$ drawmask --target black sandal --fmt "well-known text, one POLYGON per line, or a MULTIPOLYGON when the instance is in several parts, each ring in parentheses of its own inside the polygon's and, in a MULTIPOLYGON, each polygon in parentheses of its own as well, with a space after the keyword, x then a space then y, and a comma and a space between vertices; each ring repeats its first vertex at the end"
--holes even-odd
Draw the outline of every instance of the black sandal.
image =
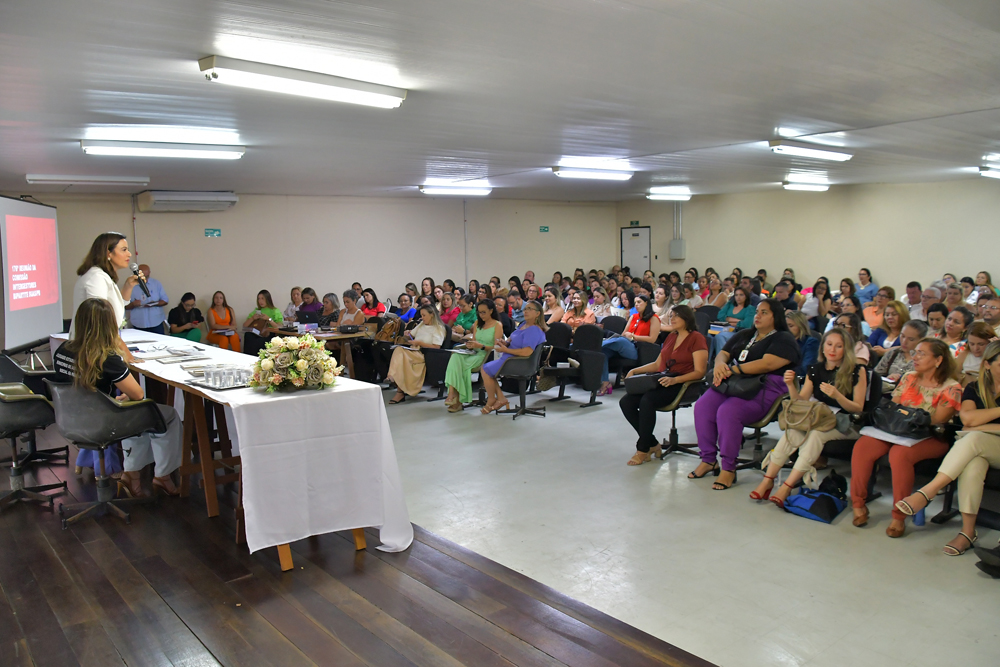
POLYGON ((733 478, 732 482, 728 485, 724 485, 718 481, 714 482, 712 486, 712 490, 726 490, 732 488, 737 481, 737 473, 734 469, 733 474, 733 478))
POLYGON ((718 462, 716 462, 713 467, 701 475, 697 475, 696 471, 692 471, 687 475, 688 479, 700 479, 712 473, 714 476, 718 476, 719 474, 720 467, 718 462))
POLYGON ((404 402, 405 402, 406 397, 405 393, 401 398, 397 399, 391 399, 387 402, 394 405, 404 402))
MULTIPOLYGON (((895 504, 895 508, 905 515, 908 516, 912 516, 921 510, 916 510, 908 503, 904 500, 899 501, 895 504)), ((932 499, 927 496, 920 488, 912 495, 919 494, 924 497, 927 504, 923 509, 926 509, 930 504, 932 499)), ((959 555, 957 554, 949 554, 952 555, 959 555)))
POLYGON ((962 550, 948 544, 944 545, 943 552, 949 556, 959 556, 964 554, 970 549, 974 547, 975 543, 978 539, 978 533, 976 530, 971 538, 965 533, 965 532, 961 531, 957 534, 962 537, 967 541, 969 545, 966 549, 962 550))

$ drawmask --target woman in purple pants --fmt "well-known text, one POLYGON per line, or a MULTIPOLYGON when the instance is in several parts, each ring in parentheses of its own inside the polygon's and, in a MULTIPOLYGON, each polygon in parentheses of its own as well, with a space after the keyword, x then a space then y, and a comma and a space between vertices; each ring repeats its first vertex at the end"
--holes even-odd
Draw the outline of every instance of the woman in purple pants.
POLYGON ((752 328, 738 332, 716 357, 712 385, 697 401, 694 408, 696 432, 702 462, 687 476, 691 479, 701 478, 721 467, 717 481, 712 485, 714 490, 729 489, 736 481, 736 460, 742 445, 743 427, 762 418, 776 399, 786 392, 782 377, 786 370, 793 370, 799 365, 800 355, 798 343, 788 331, 782 304, 774 299, 764 299, 758 304, 752 328), (716 389, 727 378, 737 378, 742 375, 753 376, 766 375, 761 388, 752 398, 739 398, 725 395, 716 389))

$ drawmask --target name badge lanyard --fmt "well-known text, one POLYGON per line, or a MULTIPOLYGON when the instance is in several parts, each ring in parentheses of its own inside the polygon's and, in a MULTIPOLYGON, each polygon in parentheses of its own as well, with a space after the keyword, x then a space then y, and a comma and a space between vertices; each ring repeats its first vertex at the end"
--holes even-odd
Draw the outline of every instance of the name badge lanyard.
MULTIPOLYGON (((738 362, 745 362, 748 355, 750 349, 757 341, 757 332, 755 332, 753 336, 748 343, 741 352, 738 357, 738 362)), ((769 336, 775 331, 773 330, 765 335, 762 340, 766 339, 769 336)))

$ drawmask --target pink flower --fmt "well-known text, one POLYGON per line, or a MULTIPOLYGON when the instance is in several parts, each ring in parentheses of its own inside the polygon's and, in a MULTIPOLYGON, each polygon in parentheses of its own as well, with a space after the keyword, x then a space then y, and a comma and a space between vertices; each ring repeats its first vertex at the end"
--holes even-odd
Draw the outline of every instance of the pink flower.
POLYGON ((301 387, 305 385, 305 380, 301 377, 297 377, 292 379, 292 384, 297 387, 301 387))
POLYGON ((283 380, 283 379, 280 375, 276 374, 271 377, 271 383, 275 385, 280 385, 283 380))

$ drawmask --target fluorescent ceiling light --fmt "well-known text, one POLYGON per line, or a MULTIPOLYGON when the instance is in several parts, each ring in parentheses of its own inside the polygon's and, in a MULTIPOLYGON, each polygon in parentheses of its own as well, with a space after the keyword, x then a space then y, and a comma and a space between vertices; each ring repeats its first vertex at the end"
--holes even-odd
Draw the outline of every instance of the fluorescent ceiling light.
POLYGON ((646 198, 650 200, 661 201, 688 201, 692 198, 690 194, 647 194, 646 198))
POLYGON ((807 131, 799 129, 787 127, 777 127, 777 134, 782 137, 787 138, 799 137, 808 133, 807 131))
POLYGON ((245 146, 170 143, 162 142, 134 142, 81 140, 81 146, 84 152, 89 155, 121 156, 136 157, 158 157, 212 159, 232 160, 241 158, 245 152, 245 146))
POLYGON ((829 184, 802 183, 786 182, 783 183, 783 189, 797 191, 822 192, 829 190, 829 184))
POLYGON ((236 145, 241 143, 237 130, 186 126, 144 125, 96 125, 85 129, 83 138, 89 140, 157 142, 195 144, 236 145))
POLYGON ((588 169, 557 167, 552 167, 552 170, 558 177, 584 179, 611 180, 622 181, 628 180, 633 176, 633 172, 629 171, 588 169))
POLYGON ((852 154, 836 151, 820 149, 798 142, 793 142, 782 139, 780 140, 773 140, 769 142, 769 146, 774 153, 793 156, 836 161, 843 161, 850 160, 853 156, 852 154))
POLYGON ((1000 154, 995 153, 984 156, 984 161, 991 162, 1000 162, 1000 154))
POLYGON ((26 180, 28 184, 37 185, 75 185, 98 186, 144 186, 149 185, 149 176, 127 176, 123 177, 111 176, 84 176, 62 175, 26 174, 26 180))
POLYGON ((1000 179, 1000 168, 979 167, 979 171, 980 175, 986 177, 991 178, 1000 179))
POLYGON ((790 171, 787 175, 786 182, 822 185, 829 185, 828 176, 826 172, 816 172, 790 171))
POLYGON ((243 87, 327 100, 351 103, 383 108, 395 108, 400 106, 407 93, 404 89, 314 72, 218 56, 209 56, 198 61, 200 69, 209 81, 243 87))
POLYGON ((430 195, 470 196, 485 196, 491 193, 492 188, 486 187, 426 186, 420 186, 420 191, 425 194, 430 195))
POLYGON ((611 170, 618 171, 632 171, 633 169, 630 163, 627 159, 623 159, 603 157, 578 157, 568 156, 560 159, 558 166, 563 167, 586 169, 611 170))
POLYGON ((466 180, 450 178, 427 178, 424 183, 423 186, 443 187, 488 188, 492 187, 487 179, 472 179, 466 180))

